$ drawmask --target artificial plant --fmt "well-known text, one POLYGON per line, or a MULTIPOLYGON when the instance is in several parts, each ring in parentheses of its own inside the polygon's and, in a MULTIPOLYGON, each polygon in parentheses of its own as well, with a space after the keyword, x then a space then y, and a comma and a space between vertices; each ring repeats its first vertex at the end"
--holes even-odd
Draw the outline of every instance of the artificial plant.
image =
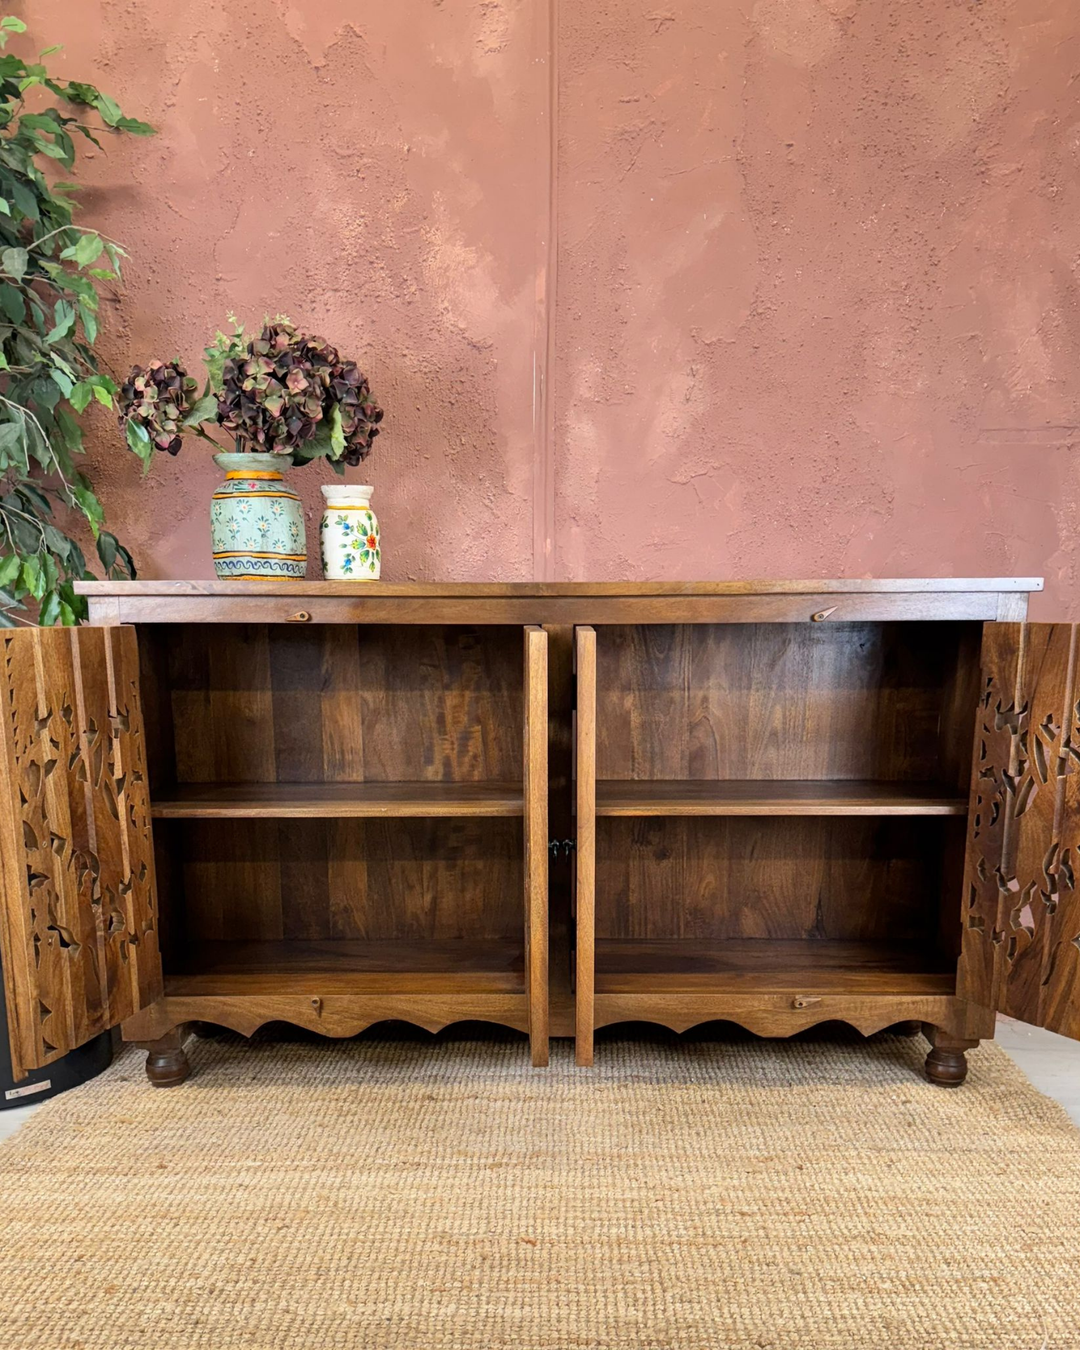
MULTIPOLYGON (((119 282, 122 248, 99 233, 74 225, 71 195, 77 186, 54 176, 74 165, 77 135, 100 147, 103 133, 154 134, 150 125, 125 116, 111 98, 86 82, 53 79, 44 64, 28 62, 6 51, 0 57, 0 626, 30 621, 18 613, 37 602, 39 624, 73 624, 86 617, 86 601, 74 593, 73 581, 90 575, 80 546, 54 515, 54 504, 80 511, 89 523, 101 564, 109 577, 136 575, 129 551, 103 526, 104 510, 85 471, 76 464, 84 449, 80 416, 93 399, 112 409, 117 387, 100 368, 93 349, 98 335, 99 286, 119 282), (24 102, 31 91, 44 89, 63 105, 30 112, 24 102)), ((0 49, 26 24, 11 16, 0 18, 0 49)))
POLYGON ((224 450, 208 428, 219 428, 233 440, 235 451, 269 453, 288 457, 295 466, 325 456, 338 471, 361 462, 369 454, 383 414, 356 362, 340 358, 339 351, 323 339, 299 331, 286 317, 265 322, 258 336, 250 338, 234 319, 231 333, 219 332, 204 352, 207 378, 200 397, 196 381, 175 361, 136 366, 120 390, 119 420, 130 446, 147 464, 155 449, 176 455, 186 434, 193 434, 224 450))

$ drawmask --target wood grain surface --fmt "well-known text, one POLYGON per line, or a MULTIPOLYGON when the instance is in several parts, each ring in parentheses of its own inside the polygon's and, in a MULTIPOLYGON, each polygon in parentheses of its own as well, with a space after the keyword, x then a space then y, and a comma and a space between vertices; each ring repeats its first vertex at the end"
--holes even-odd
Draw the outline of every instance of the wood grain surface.
POLYGON ((627 780, 607 779, 596 783, 596 811, 598 816, 650 816, 867 815, 966 816, 968 807, 966 796, 941 784, 851 780, 627 780))

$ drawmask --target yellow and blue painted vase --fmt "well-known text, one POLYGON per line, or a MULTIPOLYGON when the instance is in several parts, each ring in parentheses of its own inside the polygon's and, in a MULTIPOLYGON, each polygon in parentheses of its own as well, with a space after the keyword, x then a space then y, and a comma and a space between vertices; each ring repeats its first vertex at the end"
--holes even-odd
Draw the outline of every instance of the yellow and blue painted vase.
POLYGON ((372 486, 338 484, 321 487, 326 504, 320 527, 320 541, 324 577, 330 579, 367 581, 379 579, 381 571, 381 539, 379 525, 371 504, 372 486))
POLYGON ((270 453, 222 453, 214 456, 215 463, 225 472, 225 480, 214 492, 211 507, 212 548, 216 575, 224 579, 262 579, 303 578, 306 573, 306 539, 302 505, 297 494, 285 486, 282 471, 288 459, 270 453))

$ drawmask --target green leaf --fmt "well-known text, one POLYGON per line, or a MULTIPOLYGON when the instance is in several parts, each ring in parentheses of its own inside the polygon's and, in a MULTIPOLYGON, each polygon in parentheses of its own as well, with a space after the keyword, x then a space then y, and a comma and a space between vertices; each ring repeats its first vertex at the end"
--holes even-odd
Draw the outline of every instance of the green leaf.
POLYGON ((39 221, 40 213, 37 194, 24 183, 17 180, 8 185, 16 209, 24 216, 33 221, 39 221))
POLYGON ((17 281, 21 281, 27 270, 29 255, 26 249, 19 247, 8 247, 0 251, 0 260, 6 273, 17 281))
POLYGON ((36 511, 45 517, 51 516, 51 506, 46 496, 40 489, 30 482, 23 482, 16 490, 16 495, 20 497, 28 510, 32 512, 36 511))
POLYGON ((52 133, 59 129, 63 124, 63 120, 55 110, 51 109, 44 113, 36 114, 31 113, 23 114, 19 119, 19 126, 35 130, 40 130, 52 133))
POLYGON ((182 421, 183 426, 195 426, 212 419, 216 419, 218 411, 218 398, 212 394, 207 394, 200 398, 194 405, 191 411, 182 421))
POLYGON ((111 411, 114 406, 114 397, 117 392, 117 385, 107 376, 99 373, 88 376, 75 384, 69 399, 76 412, 82 413, 93 398, 111 411))
POLYGON ((24 21, 14 16, 6 16, 0 19, 0 30, 8 32, 21 33, 26 32, 26 25, 24 21))
POLYGON ((126 423, 125 431, 128 447, 143 461, 144 471, 148 471, 153 454, 153 446, 148 433, 144 427, 129 419, 126 423))
POLYGON ((118 246, 106 240, 105 243, 105 249, 106 255, 118 279, 121 277, 121 258, 127 256, 124 250, 118 246))
POLYGON ((71 81, 63 89, 63 96, 70 102, 86 106, 95 106, 95 101, 99 94, 95 87, 85 82, 71 81))
POLYGON ((317 458, 324 457, 333 460, 331 452, 332 446, 332 429, 329 423, 323 421, 319 425, 315 435, 304 443, 293 452, 294 463, 298 465, 305 464, 317 458))
MULTIPOLYGON (((85 558, 78 544, 73 540, 69 538, 66 568, 69 575, 81 578, 87 576, 85 558)), ((61 595, 67 598, 65 589, 61 586, 60 591, 61 595)))
POLYGON ((156 129, 148 123, 126 116, 121 116, 115 125, 117 130, 123 131, 138 136, 150 136, 156 134, 156 129))
POLYGON ((31 556, 24 559, 22 563, 21 576, 22 586, 36 599, 40 600, 44 592, 44 575, 37 556, 31 556))
MULTIPOLYGON (((89 128, 81 124, 77 124, 74 129, 98 148, 103 149, 101 142, 93 133, 89 128)), ((67 185, 67 190, 79 190, 80 185, 75 184, 67 185)), ((54 184, 54 188, 58 186, 58 184, 54 184)))
POLYGON ((94 396, 94 388, 89 381, 84 380, 77 383, 73 388, 69 397, 69 402, 76 412, 82 414, 94 396))
POLYGON ((98 93, 94 103, 103 120, 110 126, 115 126, 123 116, 122 111, 112 98, 106 95, 98 93))
POLYGON ((53 315, 54 327, 46 336, 45 341, 50 344, 57 342, 70 334, 75 327, 76 312, 73 306, 66 300, 61 299, 56 302, 53 315))
POLYGON ((54 590, 59 580, 59 571, 55 559, 47 552, 40 556, 40 561, 44 583, 44 592, 54 590))
POLYGON ((7 526, 11 533, 16 551, 24 556, 34 553, 40 547, 40 530, 37 522, 32 518, 26 521, 20 516, 13 517, 9 515, 6 522, 7 526))
POLYGON ((125 576, 129 579, 133 580, 137 579, 137 569, 133 557, 126 547, 118 541, 117 546, 118 560, 111 571, 114 577, 125 576))
POLYGON ((84 301, 80 299, 78 303, 78 312, 87 341, 92 345, 96 341, 98 330, 97 321, 91 307, 84 301))
POLYGON ((331 455, 334 460, 340 459, 345 450, 345 438, 342 427, 342 420, 340 406, 335 403, 331 413, 330 441, 331 455))
POLYGON ((60 616, 61 601, 55 592, 50 592, 43 601, 39 613, 38 622, 40 626, 53 626, 60 616))
POLYGON ((78 422, 63 406, 55 408, 54 417, 55 425, 58 437, 65 451, 73 453, 81 453, 83 442, 82 429, 78 422))
POLYGON ((65 601, 60 601, 60 623, 66 627, 74 626, 79 622, 79 618, 69 604, 65 601))
POLYGON ((32 137, 39 152, 50 158, 70 162, 67 151, 59 145, 45 140, 39 134, 32 137))
POLYGON ((24 324, 26 319, 26 307, 22 296, 17 288, 7 283, 0 283, 0 309, 13 324, 20 325, 24 324))
POLYGON ((82 234, 75 246, 74 259, 79 267, 86 267, 95 262, 103 252, 104 244, 99 235, 91 232, 82 234))
POLYGON ((50 378, 40 378, 34 380, 30 389, 31 396, 35 403, 43 405, 51 412, 59 399, 59 392, 50 378))
POLYGON ((95 539, 98 537, 100 526, 104 518, 104 512, 100 502, 88 484, 82 483, 74 483, 71 488, 72 493, 90 524, 95 539))
POLYGON ((103 251, 104 244, 99 235, 95 233, 83 233, 74 246, 63 251, 61 258, 72 258, 79 267, 85 267, 96 261, 103 251))
POLYGON ((29 469, 24 423, 20 418, 0 423, 0 464, 5 470, 14 465, 24 473, 28 473, 29 469))
POLYGON ((107 571, 113 567, 117 556, 117 542, 115 536, 108 532, 103 531, 99 536, 97 542, 97 551, 103 566, 107 571))
POLYGON ((44 530, 44 542, 47 549, 62 559, 66 560, 74 543, 69 539, 54 525, 45 525, 44 530))
POLYGON ((21 558, 16 554, 11 554, 0 560, 0 588, 6 588, 15 578, 19 572, 21 564, 21 558))

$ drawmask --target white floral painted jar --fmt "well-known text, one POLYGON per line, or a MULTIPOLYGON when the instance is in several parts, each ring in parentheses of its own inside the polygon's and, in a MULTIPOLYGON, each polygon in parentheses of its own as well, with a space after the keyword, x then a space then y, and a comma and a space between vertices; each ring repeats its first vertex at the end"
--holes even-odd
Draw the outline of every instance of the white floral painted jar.
POLYGON ((332 579, 377 580, 381 572, 381 552, 379 524, 370 504, 373 487, 345 484, 330 484, 321 487, 326 504, 319 529, 324 578, 332 579))

